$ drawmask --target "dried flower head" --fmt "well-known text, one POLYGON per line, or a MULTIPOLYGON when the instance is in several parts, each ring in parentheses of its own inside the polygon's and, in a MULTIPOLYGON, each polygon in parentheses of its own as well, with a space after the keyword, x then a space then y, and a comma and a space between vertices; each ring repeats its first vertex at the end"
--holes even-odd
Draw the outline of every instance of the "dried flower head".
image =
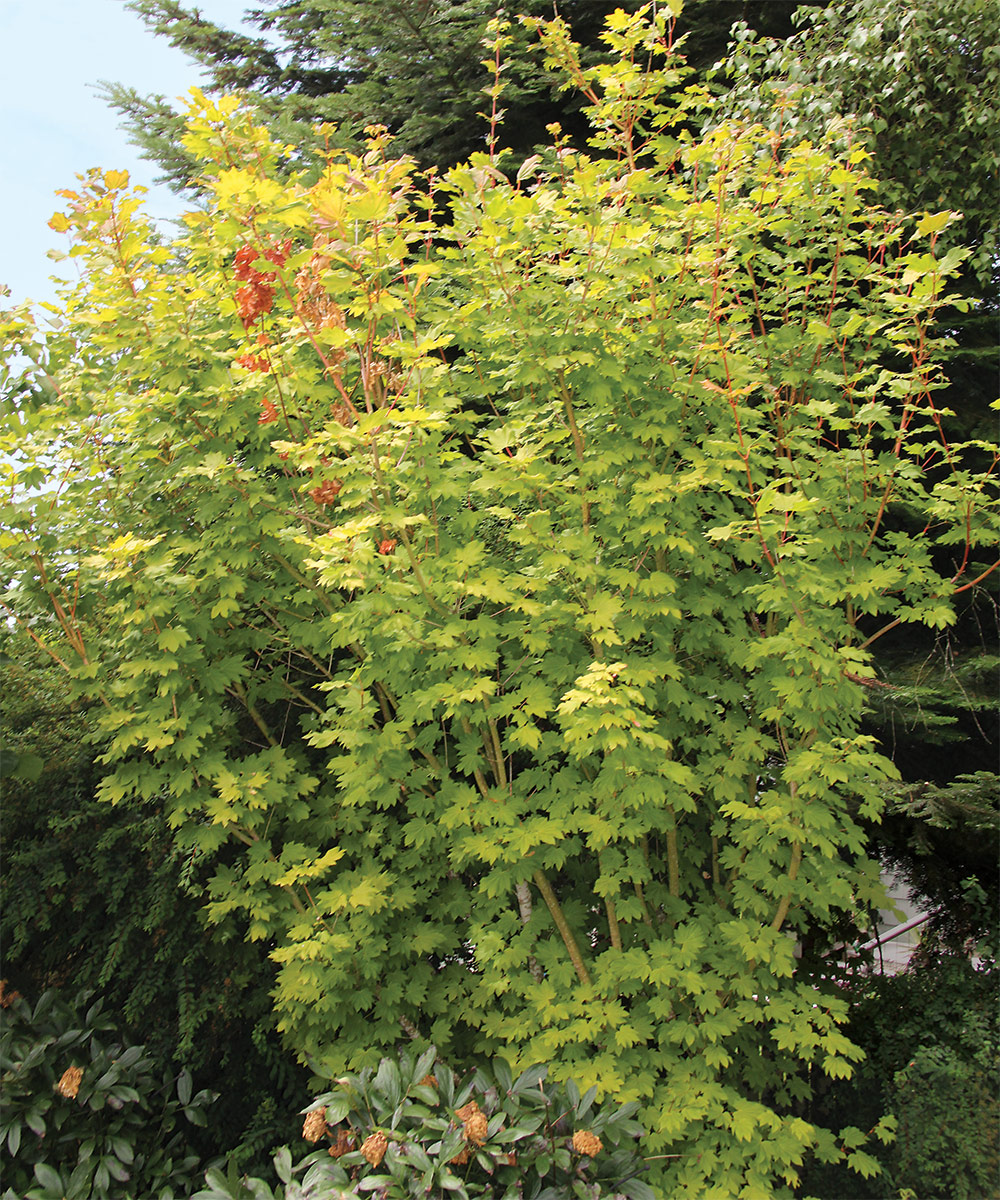
POLYGON ((338 1158, 344 1154, 349 1152, 355 1148, 355 1141, 350 1131, 346 1129, 339 1129, 334 1145, 329 1148, 328 1152, 331 1157, 338 1158))
POLYGON ((21 995, 17 990, 6 991, 6 980, 0 980, 0 1007, 7 1008, 16 1001, 21 995))
POLYGON ((322 1107, 307 1113, 302 1131, 302 1137, 311 1144, 320 1140, 327 1132, 327 1126, 325 1118, 326 1108, 322 1107))
POLYGON ((376 1167, 381 1163, 389 1143, 386 1137, 381 1131, 377 1131, 365 1139, 361 1147, 361 1154, 371 1165, 376 1167))
POLYGON ((324 506, 331 504, 339 493, 342 488, 341 482, 337 480, 324 480, 321 484, 310 490, 309 494, 317 505, 324 506))
POLYGON ((477 1102, 473 1100, 456 1110, 456 1114, 463 1123, 465 1139, 478 1146, 484 1144, 487 1138, 488 1128, 488 1122, 486 1116, 480 1109, 477 1102))
POLYGON ((437 1079, 431 1074, 427 1074, 419 1081, 419 1085, 437 1088, 437 1079))
POLYGON ((379 545, 378 550, 379 554, 384 555, 389 555, 393 553, 397 544, 397 540, 388 538, 382 540, 379 545))
POLYGON ((76 1066, 71 1066, 65 1070, 56 1087, 59 1094, 66 1098, 73 1099, 77 1096, 83 1076, 83 1070, 76 1066))
POLYGON ((449 1161, 451 1165, 464 1165, 468 1163, 470 1156, 469 1148, 465 1147, 449 1161))
POLYGON ((351 409, 343 402, 338 401, 332 404, 330 408, 332 419, 346 427, 352 427, 354 420, 351 409))
POLYGON ((573 1150, 582 1155, 593 1157, 600 1153, 603 1147, 601 1142, 591 1131, 579 1130, 573 1134, 572 1142, 573 1150))

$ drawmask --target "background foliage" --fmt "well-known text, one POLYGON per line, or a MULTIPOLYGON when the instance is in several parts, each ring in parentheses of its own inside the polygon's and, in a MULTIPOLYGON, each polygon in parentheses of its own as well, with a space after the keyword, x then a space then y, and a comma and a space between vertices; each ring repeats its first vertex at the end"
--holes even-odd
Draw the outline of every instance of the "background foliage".
POLYGON ((189 1072, 160 1074, 142 1046, 125 1046, 114 1040, 114 1024, 84 992, 70 1005, 52 991, 46 991, 33 1006, 17 995, 6 994, 0 1014, 0 1060, 5 1098, 0 1136, 5 1147, 4 1200, 76 1200, 95 1195, 105 1197, 172 1196, 177 1188, 190 1191, 203 1167, 197 1153, 192 1153, 181 1120, 203 1126, 213 1096, 203 1089, 194 1095, 189 1072))
MULTIPOLYGON (((580 98, 561 89, 560 75, 542 69, 526 32, 515 23, 517 14, 546 18, 554 13, 550 0, 485 5, 476 0, 393 0, 373 5, 366 0, 288 0, 248 11, 246 20, 260 31, 255 38, 223 29, 175 0, 132 0, 131 6, 157 35, 165 37, 206 68, 205 92, 241 92, 280 139, 304 150, 317 145, 313 126, 320 121, 338 123, 340 143, 359 149, 367 124, 381 123, 394 135, 396 152, 412 154, 423 166, 444 169, 485 148, 486 126, 481 114, 492 111, 484 92, 492 82, 482 47, 489 20, 498 15, 511 22, 504 58, 505 84, 501 140, 521 161, 547 139, 546 124, 559 121, 572 136, 586 137, 580 98)), ((144 97, 135 90, 108 83, 104 94, 124 118, 134 140, 178 188, 197 187, 198 165, 182 147, 185 118, 164 96, 144 97)), ((695 67, 707 67, 724 54, 731 25, 741 18, 765 35, 784 37, 792 32, 792 7, 759 0, 690 0, 685 11, 686 51, 695 67)), ((561 0, 557 8, 589 63, 608 58, 600 37, 606 17, 619 8, 632 13, 642 7, 638 0, 561 0)))
POLYGON ((981 286, 995 289, 997 264, 995 182, 1000 162, 1000 54, 991 7, 980 0, 923 0, 904 6, 887 5, 880 0, 846 0, 832 5, 798 9, 799 32, 784 41, 757 37, 747 22, 737 27, 734 50, 728 61, 727 108, 742 110, 808 134, 850 126, 852 139, 867 146, 878 163, 881 194, 887 206, 914 209, 949 208, 963 215, 945 239, 972 249, 968 267, 981 286), (785 96, 776 114, 767 93, 785 96))
POLYGON ((858 975, 853 982, 850 1035, 867 1054, 853 1081, 826 1085, 813 1103, 827 1121, 851 1120, 863 1125, 885 1111, 893 1111, 899 1120, 894 1142, 874 1150, 886 1172, 874 1188, 836 1166, 816 1168, 806 1175, 806 1194, 835 1197, 894 1196, 908 1191, 922 1199, 991 1197, 997 1195, 998 1123, 996 1079, 999 1053, 996 997, 997 977, 993 963, 975 968, 964 955, 946 954, 921 962, 898 976, 858 975))
POLYGON ((241 1162, 256 1161, 295 1129, 294 1115, 309 1079, 280 1049, 269 994, 274 971, 261 949, 245 941, 239 924, 207 927, 203 917, 205 871, 177 849, 161 807, 154 801, 114 808, 96 798, 101 773, 89 735, 94 710, 68 697, 63 673, 33 645, 6 632, 2 675, 6 762, 37 758, 37 778, 7 777, 3 785, 4 870, 0 879, 0 918, 7 988, 33 998, 55 987, 70 997, 80 990, 101 998, 126 1036, 141 1045, 160 1069, 188 1070, 220 1096, 212 1110, 212 1129, 203 1145, 195 1130, 192 1143, 204 1156, 238 1147, 241 1162))

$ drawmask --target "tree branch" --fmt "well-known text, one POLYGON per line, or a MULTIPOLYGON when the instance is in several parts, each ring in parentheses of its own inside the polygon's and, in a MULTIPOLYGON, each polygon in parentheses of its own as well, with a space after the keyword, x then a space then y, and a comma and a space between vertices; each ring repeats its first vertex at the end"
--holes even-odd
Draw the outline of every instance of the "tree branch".
POLYGON ((592 982, 576 942, 557 899, 545 875, 540 869, 532 876, 561 935, 580 982, 587 986, 592 982))

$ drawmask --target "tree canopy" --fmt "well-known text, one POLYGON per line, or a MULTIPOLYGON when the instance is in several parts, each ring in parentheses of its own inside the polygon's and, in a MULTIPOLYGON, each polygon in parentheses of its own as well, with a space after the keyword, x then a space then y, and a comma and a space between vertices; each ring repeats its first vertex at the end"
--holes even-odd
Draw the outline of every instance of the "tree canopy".
POLYGON ((759 36, 746 22, 737 28, 734 52, 729 59, 727 110, 776 121, 809 137, 840 128, 841 135, 870 148, 877 163, 883 203, 908 210, 948 208, 962 215, 944 236, 950 244, 960 244, 972 251, 966 266, 983 290, 996 292, 998 245, 996 198, 1000 151, 1000 58, 994 8, 981 0, 923 0, 903 6, 885 4, 883 0, 845 0, 825 7, 798 9, 799 32, 784 41, 759 36))
MULTIPOLYGON (((514 23, 515 15, 552 16, 553 0, 521 0, 517 3, 482 4, 479 0, 341 0, 287 0, 248 12, 247 20, 261 31, 256 38, 222 29, 176 0, 132 0, 130 5, 156 34, 167 38, 206 69, 205 92, 242 92, 280 139, 303 149, 314 146, 314 126, 320 122, 336 122, 343 145, 361 146, 366 125, 381 123, 394 135, 396 152, 414 155, 421 165, 445 168, 486 147, 490 73, 481 49, 489 19, 498 14, 512 22, 504 58, 504 120, 499 137, 522 160, 549 137, 545 125, 556 121, 575 136, 586 137, 579 96, 562 88, 560 75, 542 70, 526 30, 514 23)), ((732 23, 741 18, 765 36, 784 37, 792 33, 791 7, 760 0, 690 0, 684 11, 685 52, 691 65, 703 70, 724 55, 732 23)), ((181 146, 185 117, 163 96, 145 97, 135 90, 107 83, 104 93, 123 117, 134 141, 159 165, 176 188, 190 187, 198 168, 181 146)), ((588 62, 608 58, 602 36, 605 18, 617 9, 635 12, 642 0, 560 0, 556 7, 588 62)))
MULTIPOLYGON (((672 1196, 788 1195, 809 1155, 873 1172, 861 1130, 827 1131, 804 1119, 811 1073, 846 1078, 860 1054, 839 1028, 848 1013, 824 956, 881 894, 859 819, 879 814, 895 769, 861 725, 876 681, 871 650, 892 627, 948 628, 958 599, 994 569, 996 449, 943 434, 935 316, 964 252, 940 247, 953 213, 894 214, 873 203, 864 147, 845 152, 761 125, 720 122, 693 137, 706 95, 684 90, 666 19, 619 14, 608 22, 611 64, 587 65, 562 21, 539 24, 550 68, 579 89, 594 134, 587 148, 562 138, 508 171, 497 143, 441 176, 422 176, 379 127, 359 153, 330 142, 308 164, 232 100, 193 99, 186 141, 209 199, 172 244, 153 235, 124 172, 89 173, 52 224, 71 233, 82 280, 63 295, 60 325, 33 354, 43 366, 4 423, 4 449, 17 460, 17 495, 1 543, 16 578, 6 604, 96 704, 109 803, 159 802, 182 850, 213 872, 210 916, 240 915, 277 965, 275 1008, 288 1045, 303 1062, 328 1071, 370 1064, 403 1037, 437 1045, 450 1061, 552 1062, 555 1074, 640 1106, 660 1186, 672 1196)), ((499 22, 491 33, 497 63, 513 30, 499 22)), ((7 334, 30 347, 31 326, 12 317, 7 334)))

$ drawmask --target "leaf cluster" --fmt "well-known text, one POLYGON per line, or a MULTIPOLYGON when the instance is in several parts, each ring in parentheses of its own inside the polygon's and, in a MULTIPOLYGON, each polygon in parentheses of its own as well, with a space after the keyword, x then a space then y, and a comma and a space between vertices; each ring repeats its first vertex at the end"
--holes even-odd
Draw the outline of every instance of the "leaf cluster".
MULTIPOLYGON (((306 1110, 305 1137, 326 1144, 294 1166, 287 1148, 274 1160, 278 1174, 287 1186, 284 1197, 358 1195, 375 1191, 391 1199, 446 1193, 460 1199, 476 1196, 558 1200, 562 1197, 622 1196, 650 1200, 654 1194, 640 1177, 646 1170, 634 1142, 643 1130, 631 1117, 637 1105, 595 1104, 595 1087, 582 1096, 571 1080, 563 1084, 546 1083, 547 1067, 532 1067, 515 1078, 500 1059, 490 1068, 480 1067, 463 1085, 432 1046, 417 1057, 405 1051, 396 1058, 382 1060, 377 1071, 371 1068, 335 1080, 336 1088, 319 1096, 306 1110), (290 1182, 301 1173, 301 1183, 290 1182)), ((206 1176, 209 1187, 198 1193, 198 1200, 219 1200, 258 1192, 263 1181, 244 1178, 237 1183, 215 1170, 206 1176)))
POLYGON ((3 1073, 4 1102, 0 1133, 7 1155, 4 1197, 34 1200, 145 1195, 166 1198, 191 1185, 204 1168, 199 1156, 190 1152, 183 1123, 206 1125, 206 1111, 215 1097, 206 1090, 193 1093, 191 1074, 183 1070, 176 1078, 169 1070, 161 1076, 142 1046, 126 1046, 114 1040, 114 1027, 98 1002, 82 993, 70 1004, 53 989, 42 994, 34 1006, 8 990, 0 1015, 0 1069, 3 1073))
MULTIPOLYGON (((130 5, 154 31, 206 68, 206 92, 244 92, 278 139, 297 145, 300 164, 318 144, 316 124, 335 123, 341 143, 360 147, 366 125, 383 124, 394 134, 399 152, 414 155, 423 165, 447 167, 485 146, 488 127, 490 75, 481 49, 492 17, 510 22, 505 54, 503 143, 523 158, 544 135, 546 124, 557 119, 571 129, 581 129, 578 101, 559 93, 559 77, 539 70, 527 33, 513 21, 517 14, 550 15, 552 6, 541 0, 527 0, 517 5, 484 6, 475 0, 402 0, 374 5, 365 0, 339 0, 334 4, 276 4, 247 14, 260 31, 258 37, 227 31, 174 0, 134 0, 130 5)), ((119 84, 104 84, 105 99, 124 116, 137 144, 164 169, 166 176, 176 188, 189 188, 198 174, 196 161, 183 149, 184 117, 162 96, 147 97, 119 84)), ((559 7, 590 59, 598 55, 604 18, 619 6, 609 0, 566 0, 559 7)), ((627 10, 640 8, 638 0, 625 0, 627 10)))

